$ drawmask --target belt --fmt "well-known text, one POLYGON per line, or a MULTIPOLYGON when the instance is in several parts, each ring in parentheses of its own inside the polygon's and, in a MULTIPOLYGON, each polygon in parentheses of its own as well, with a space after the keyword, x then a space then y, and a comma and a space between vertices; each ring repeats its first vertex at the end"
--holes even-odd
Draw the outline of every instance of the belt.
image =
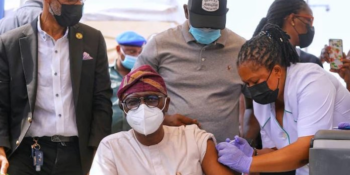
POLYGON ((78 137, 76 136, 67 137, 58 135, 53 135, 55 136, 47 137, 48 136, 40 137, 38 138, 39 142, 41 140, 55 142, 59 143, 66 142, 76 142, 78 141, 78 137))

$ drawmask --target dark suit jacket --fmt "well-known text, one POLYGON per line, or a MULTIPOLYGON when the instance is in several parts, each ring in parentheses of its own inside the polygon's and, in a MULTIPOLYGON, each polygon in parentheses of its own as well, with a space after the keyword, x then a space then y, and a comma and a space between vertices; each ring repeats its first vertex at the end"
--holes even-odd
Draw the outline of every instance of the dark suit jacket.
POLYGON ((320 59, 313 55, 303 51, 304 50, 300 50, 300 61, 303 63, 313 63, 317 64, 323 68, 323 66, 320 60, 320 59))
MULTIPOLYGON (((109 76, 105 42, 101 32, 94 29, 83 24, 77 24, 76 26, 70 27, 68 36, 69 40, 70 63, 73 97, 76 114, 76 122, 78 130, 81 160, 84 174, 89 171, 93 157, 93 148, 97 147, 102 138, 111 133, 112 107, 110 99, 112 93, 109 76), (83 60, 83 53, 88 52, 93 59, 91 60, 83 60), (84 37, 79 39, 77 35, 81 34, 84 37)), ((37 61, 38 56, 37 18, 31 23, 10 31, 5 34, 0 36, 0 146, 5 147, 9 157, 15 151, 21 142, 31 124, 33 117, 33 113, 36 101, 38 65, 37 61)))

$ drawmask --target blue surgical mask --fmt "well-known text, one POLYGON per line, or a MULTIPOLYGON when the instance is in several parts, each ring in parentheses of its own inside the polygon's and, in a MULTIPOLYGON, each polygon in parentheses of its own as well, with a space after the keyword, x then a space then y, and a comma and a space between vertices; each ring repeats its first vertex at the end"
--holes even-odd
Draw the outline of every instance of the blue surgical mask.
POLYGON ((124 60, 121 62, 124 67, 131 70, 134 66, 137 60, 137 57, 129 55, 126 55, 122 49, 121 50, 122 54, 125 56, 124 60))
POLYGON ((195 28, 191 26, 189 32, 191 33, 198 43, 200 43, 206 45, 210 44, 217 40, 221 35, 221 30, 219 29, 215 29, 199 28, 195 28))

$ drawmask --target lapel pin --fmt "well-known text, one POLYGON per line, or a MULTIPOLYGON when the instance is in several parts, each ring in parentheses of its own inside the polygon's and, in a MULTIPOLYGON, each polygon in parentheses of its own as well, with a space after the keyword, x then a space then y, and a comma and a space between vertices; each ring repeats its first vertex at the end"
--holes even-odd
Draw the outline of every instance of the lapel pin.
POLYGON ((76 33, 76 38, 79 39, 83 39, 83 35, 80 33, 76 33))

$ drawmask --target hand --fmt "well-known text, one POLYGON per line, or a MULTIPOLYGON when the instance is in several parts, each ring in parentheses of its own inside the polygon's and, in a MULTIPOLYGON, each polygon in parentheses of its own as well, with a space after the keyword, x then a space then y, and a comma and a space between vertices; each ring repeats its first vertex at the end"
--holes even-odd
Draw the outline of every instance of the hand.
POLYGON ((246 153, 244 153, 235 146, 231 144, 226 142, 222 142, 217 145, 216 148, 218 152, 218 157, 219 155, 218 161, 223 164, 234 170, 245 173, 249 173, 249 171, 252 161, 252 157, 249 157, 244 154, 246 153))
POLYGON ((5 151, 3 147, 0 147, 0 173, 1 175, 5 175, 7 174, 7 170, 9 166, 9 163, 7 159, 5 151))
POLYGON ((249 144, 246 140, 238 136, 235 136, 235 138, 232 143, 234 145, 242 151, 246 156, 251 157, 253 156, 254 150, 249 144))
POLYGON ((333 72, 338 73, 341 78, 346 82, 349 87, 350 85, 350 59, 343 59, 342 61, 343 63, 342 68, 337 70, 336 69, 332 69, 329 71, 333 72))
POLYGON ((322 62, 322 60, 323 60, 327 62, 328 63, 330 63, 330 59, 331 47, 327 45, 325 45, 321 52, 320 58, 322 62))
POLYGON ((197 120, 189 118, 180 114, 176 114, 174 115, 165 115, 165 118, 163 124, 169 126, 175 126, 190 125, 194 124, 198 125, 199 128, 200 126, 200 125, 197 120))
POLYGON ((350 123, 343 122, 338 124, 338 129, 344 129, 349 130, 350 128, 350 123))

